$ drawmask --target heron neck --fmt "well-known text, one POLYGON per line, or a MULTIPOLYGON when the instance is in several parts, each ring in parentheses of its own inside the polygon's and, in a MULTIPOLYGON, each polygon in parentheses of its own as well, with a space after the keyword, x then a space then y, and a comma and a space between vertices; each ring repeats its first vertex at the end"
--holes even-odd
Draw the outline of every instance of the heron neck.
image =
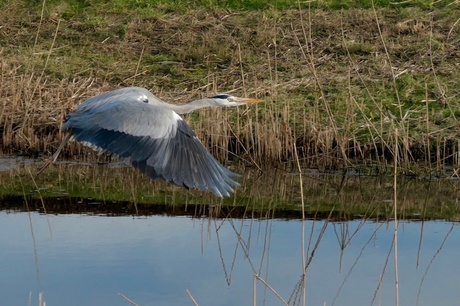
POLYGON ((192 101, 190 103, 182 105, 173 104, 169 104, 168 106, 177 113, 180 114, 186 114, 199 109, 207 107, 215 107, 217 106, 212 99, 204 98, 206 99, 200 99, 192 101))

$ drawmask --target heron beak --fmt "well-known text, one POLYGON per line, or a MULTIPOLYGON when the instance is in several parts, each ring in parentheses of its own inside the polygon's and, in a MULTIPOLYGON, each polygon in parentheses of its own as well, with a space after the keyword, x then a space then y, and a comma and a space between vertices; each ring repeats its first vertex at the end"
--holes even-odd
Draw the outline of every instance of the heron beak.
POLYGON ((238 98, 240 97, 236 98, 236 102, 245 103, 259 103, 264 101, 260 99, 246 98, 238 98))

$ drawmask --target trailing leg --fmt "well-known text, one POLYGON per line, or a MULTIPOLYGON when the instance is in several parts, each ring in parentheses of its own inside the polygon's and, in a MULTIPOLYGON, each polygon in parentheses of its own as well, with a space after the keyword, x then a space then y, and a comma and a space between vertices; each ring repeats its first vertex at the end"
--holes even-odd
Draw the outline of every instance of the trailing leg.
POLYGON ((51 158, 45 160, 44 164, 39 168, 37 170, 37 175, 41 173, 44 169, 48 167, 50 164, 55 163, 60 153, 64 147, 70 139, 72 135, 72 134, 69 130, 68 133, 67 131, 63 140, 56 151, 51 157, 51 158))

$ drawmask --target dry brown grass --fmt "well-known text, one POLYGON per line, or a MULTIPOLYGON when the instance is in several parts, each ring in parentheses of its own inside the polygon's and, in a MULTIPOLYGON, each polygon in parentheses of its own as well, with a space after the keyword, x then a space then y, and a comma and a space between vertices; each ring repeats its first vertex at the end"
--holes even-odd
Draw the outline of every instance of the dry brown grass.
MULTIPOLYGON (((217 92, 230 92, 266 98, 265 104, 254 108, 241 108, 237 110, 203 110, 187 117, 205 144, 222 160, 237 155, 248 164, 260 167, 268 164, 295 163, 293 152, 295 147, 304 165, 331 168, 342 168, 357 163, 377 164, 384 168, 394 155, 394 128, 400 129, 401 168, 409 171, 414 162, 424 162, 426 168, 439 170, 447 164, 457 163, 458 148, 457 133, 458 84, 458 22, 460 13, 380 10, 375 13, 369 10, 260 12, 192 11, 187 14, 144 17, 100 16, 93 22, 63 15, 60 7, 49 7, 41 18, 41 12, 30 13, 22 24, 11 15, 3 29, 5 45, 1 59, 0 111, 1 149, 4 153, 51 153, 63 136, 58 130, 67 113, 88 97, 105 90, 133 84, 150 88, 164 100, 180 103, 217 92), (37 41, 31 48, 29 41, 37 41)), ((77 145, 68 148, 70 155, 81 154, 81 147, 77 145)))

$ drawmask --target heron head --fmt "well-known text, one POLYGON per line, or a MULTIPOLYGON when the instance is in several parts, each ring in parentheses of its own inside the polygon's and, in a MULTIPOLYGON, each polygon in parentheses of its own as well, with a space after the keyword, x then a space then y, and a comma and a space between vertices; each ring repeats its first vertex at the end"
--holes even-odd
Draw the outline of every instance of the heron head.
POLYGON ((262 102, 264 100, 249 98, 244 98, 233 96, 228 94, 222 93, 223 94, 218 94, 210 98, 211 99, 218 105, 216 106, 225 107, 232 107, 242 105, 262 102))

